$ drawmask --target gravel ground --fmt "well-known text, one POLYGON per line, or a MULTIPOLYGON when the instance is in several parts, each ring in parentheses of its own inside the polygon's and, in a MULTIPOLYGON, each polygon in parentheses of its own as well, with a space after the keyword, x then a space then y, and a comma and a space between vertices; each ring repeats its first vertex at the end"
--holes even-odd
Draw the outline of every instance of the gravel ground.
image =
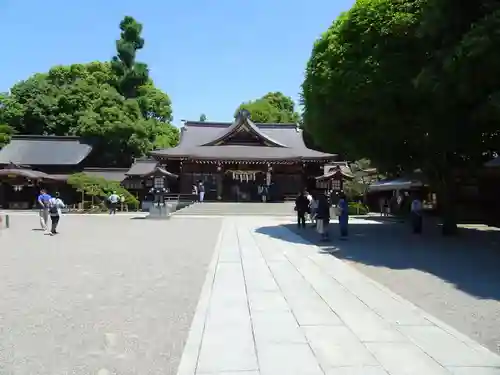
MULTIPOLYGON (((409 228, 402 224, 386 223, 382 225, 363 224, 363 220, 357 220, 355 225, 350 225, 350 238, 347 242, 338 240, 338 229, 336 224, 330 229, 334 235, 331 243, 322 246, 326 248, 336 256, 345 260, 362 272, 433 315, 474 339, 496 353, 500 353, 500 232, 483 232, 475 230, 463 230, 460 236, 455 238, 444 238, 438 234, 434 228, 429 228, 422 237, 409 234, 409 228)), ((317 234, 310 228, 298 231, 295 225, 286 226, 317 244, 317 234)))
POLYGON ((61 234, 51 237, 37 230, 37 217, 32 215, 13 215, 10 229, 0 231, 0 374, 17 375, 54 375, 159 374, 166 375, 175 374, 210 260, 216 243, 221 223, 219 219, 173 219, 168 221, 138 220, 125 216, 64 216, 60 225, 61 234))

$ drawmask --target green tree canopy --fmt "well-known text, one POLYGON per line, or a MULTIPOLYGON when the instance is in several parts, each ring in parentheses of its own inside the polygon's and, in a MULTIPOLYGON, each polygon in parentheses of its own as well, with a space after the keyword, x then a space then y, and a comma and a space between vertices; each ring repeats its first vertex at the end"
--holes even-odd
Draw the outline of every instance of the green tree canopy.
POLYGON ((0 93, 0 149, 4 146, 9 143, 11 136, 14 132, 13 128, 6 124, 5 111, 5 100, 7 99, 8 95, 4 93, 0 93))
POLYGON ((252 121, 260 123, 299 123, 300 115, 295 110, 295 105, 292 99, 280 92, 269 92, 261 98, 255 100, 242 103, 238 108, 236 112, 237 113, 241 110, 245 109, 249 111, 251 115, 252 121))
POLYGON ((199 121, 202 122, 206 122, 207 120, 207 116, 203 113, 202 113, 199 118, 199 121))
POLYGON ((350 11, 341 15, 315 45, 307 67, 305 80, 303 84, 304 124, 322 148, 332 152, 342 153, 352 160, 368 157, 377 165, 389 169, 410 167, 414 159, 412 146, 415 135, 409 139, 413 132, 412 125, 415 111, 419 111, 415 98, 412 80, 420 70, 422 59, 419 49, 419 44, 414 35, 419 24, 420 1, 358 0, 350 11))
POLYGON ((130 16, 126 16, 120 23, 120 31, 121 29, 120 39, 116 41, 117 56, 112 57, 111 66, 116 78, 115 84, 118 91, 126 98, 137 98, 139 88, 147 83, 149 79, 149 73, 147 65, 136 61, 136 52, 144 47, 144 40, 141 36, 143 26, 130 16))
POLYGON ((171 124, 172 116, 171 102, 167 94, 156 88, 147 74, 147 66, 135 62, 135 52, 143 46, 144 42, 140 37, 142 26, 129 17, 125 17, 120 26, 122 33, 121 38, 117 43, 117 56, 110 62, 96 62, 53 67, 46 73, 39 73, 13 86, 9 95, 0 100, 5 122, 12 130, 21 134, 74 135, 87 137, 96 141, 95 152, 96 157, 95 164, 103 166, 129 166, 134 157, 141 157, 154 148, 175 146, 178 142, 179 136, 178 129, 171 124))
POLYGON ((377 166, 387 171, 408 172, 420 167, 439 190, 444 212, 451 212, 454 183, 451 176, 454 170, 480 166, 499 145, 498 130, 500 71, 494 66, 499 66, 500 59, 494 47, 500 43, 498 1, 481 1, 474 3, 460 4, 446 0, 407 0, 395 2, 390 0, 358 0, 350 10, 340 16, 315 44, 307 68, 302 92, 305 126, 319 144, 328 151, 345 153, 351 159, 367 157, 377 166))

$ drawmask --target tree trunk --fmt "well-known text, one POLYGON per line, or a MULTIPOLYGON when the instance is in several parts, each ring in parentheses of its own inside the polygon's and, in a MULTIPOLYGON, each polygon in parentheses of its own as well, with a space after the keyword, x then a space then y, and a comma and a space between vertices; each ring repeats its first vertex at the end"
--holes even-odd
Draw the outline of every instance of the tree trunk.
POLYGON ((438 189, 438 207, 442 222, 442 235, 447 236, 455 235, 458 233, 456 204, 456 193, 455 182, 448 172, 442 179, 441 177, 438 189))

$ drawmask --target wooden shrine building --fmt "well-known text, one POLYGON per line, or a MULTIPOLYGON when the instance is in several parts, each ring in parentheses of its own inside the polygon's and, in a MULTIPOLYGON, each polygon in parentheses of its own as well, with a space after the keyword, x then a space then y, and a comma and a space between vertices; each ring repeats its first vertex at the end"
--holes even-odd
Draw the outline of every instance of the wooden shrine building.
POLYGON ((127 168, 98 168, 100 156, 93 151, 93 143, 77 136, 20 135, 14 135, 9 143, 0 150, 0 208, 21 209, 28 209, 36 206, 36 197, 41 187, 48 188, 49 192, 59 191, 67 203, 77 202, 80 198, 80 194, 66 184, 68 177, 74 173, 83 172, 89 175, 104 178, 111 181, 122 182, 126 177, 127 168))
POLYGON ((267 124, 253 123, 247 111, 241 111, 233 123, 203 122, 186 122, 181 130, 180 142, 177 147, 152 151, 151 156, 172 173, 179 175, 178 190, 179 194, 189 194, 192 190, 193 184, 203 181, 207 200, 249 201, 258 200, 258 187, 267 186, 271 200, 282 200, 295 195, 303 188, 315 189, 315 177, 322 174, 324 164, 335 160, 336 155, 324 153, 307 148, 303 139, 302 130, 295 124, 267 124))

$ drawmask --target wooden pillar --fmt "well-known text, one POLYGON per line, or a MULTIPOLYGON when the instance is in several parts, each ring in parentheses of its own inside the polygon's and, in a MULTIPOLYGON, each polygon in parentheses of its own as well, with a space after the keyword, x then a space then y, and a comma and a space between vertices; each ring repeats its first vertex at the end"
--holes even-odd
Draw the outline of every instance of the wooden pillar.
POLYGON ((6 186, 1 180, 0 182, 0 208, 1 208, 6 208, 5 201, 5 186, 6 186), (4 206, 5 204, 5 207, 4 206))
POLYGON ((222 199, 223 191, 223 172, 224 174, 223 168, 220 162, 219 161, 217 165, 216 182, 216 186, 217 200, 221 200, 222 199))
POLYGON ((267 163, 266 181, 266 185, 269 187, 271 185, 272 177, 272 167, 271 163, 267 163))

